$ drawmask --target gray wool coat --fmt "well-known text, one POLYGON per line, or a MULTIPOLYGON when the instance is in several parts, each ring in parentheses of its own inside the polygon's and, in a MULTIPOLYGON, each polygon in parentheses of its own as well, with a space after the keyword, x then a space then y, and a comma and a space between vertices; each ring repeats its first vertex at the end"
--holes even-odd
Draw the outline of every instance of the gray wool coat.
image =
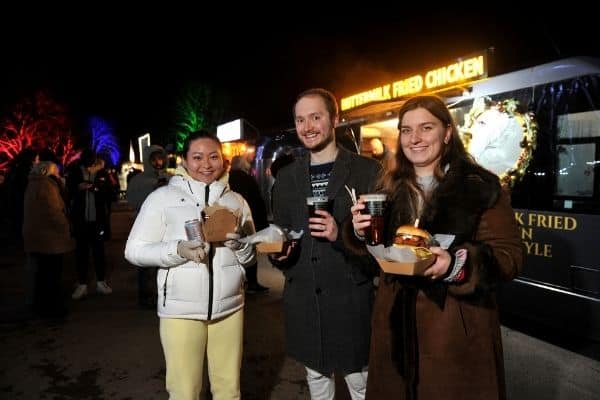
POLYGON ((357 196, 372 191, 381 168, 377 161, 352 153, 340 147, 327 188, 327 194, 333 201, 333 214, 339 229, 338 239, 334 242, 313 238, 309 230, 306 197, 312 195, 309 173, 310 158, 308 154, 282 169, 279 174, 273 189, 273 205, 274 223, 284 228, 304 231, 297 257, 291 257, 286 264, 278 265, 283 271, 285 279, 283 296, 286 334, 286 349, 289 355, 310 368, 329 375, 334 371, 349 372, 357 371, 368 364, 371 314, 374 290, 372 276, 378 269, 374 260, 369 256, 358 256, 347 251, 340 235, 345 219, 351 218, 350 209, 352 201, 344 186, 355 189, 357 196))

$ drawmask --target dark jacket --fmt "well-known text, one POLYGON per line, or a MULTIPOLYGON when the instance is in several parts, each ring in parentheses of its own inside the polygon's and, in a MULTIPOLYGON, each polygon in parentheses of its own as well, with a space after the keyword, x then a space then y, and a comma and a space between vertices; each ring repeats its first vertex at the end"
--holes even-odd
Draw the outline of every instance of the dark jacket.
MULTIPOLYGON (((466 278, 461 284, 448 284, 441 281, 432 282, 426 278, 382 274, 374 308, 367 394, 367 399, 505 399, 505 387, 501 335, 495 293, 498 282, 513 279, 523 267, 524 250, 508 194, 500 187, 497 177, 482 169, 456 162, 435 190, 421 217, 421 227, 431 232, 457 235, 449 251, 453 254, 460 248, 467 248, 466 278)), ((401 189, 392 198, 386 221, 386 244, 391 246, 396 228, 401 224, 412 223, 406 206, 407 192, 401 189)), ((351 241, 350 228, 345 228, 346 241, 351 241)), ((363 245, 354 241, 355 250, 363 245)))
POLYGON ((249 205, 252 213, 252 217, 254 221, 256 232, 268 227, 267 212, 265 203, 261 195, 259 186, 255 179, 243 170, 236 169, 230 171, 228 180, 230 189, 242 195, 249 205))
POLYGON ((96 229, 99 236, 106 240, 110 238, 109 212, 112 195, 112 185, 105 169, 102 169, 97 172, 94 179, 92 188, 88 190, 79 190, 78 185, 85 181, 83 172, 79 163, 75 163, 69 170, 66 181, 68 194, 70 199, 70 215, 72 219, 74 233, 76 238, 85 231, 85 223, 91 219, 96 221, 96 229), (88 197, 93 196, 95 204, 95 212, 93 216, 90 215, 86 216, 86 202, 88 197))
MULTIPOLYGON (((358 256, 350 254, 345 248, 340 234, 336 242, 323 241, 313 238, 309 233, 306 197, 312 196, 309 174, 310 157, 308 153, 282 169, 279 173, 273 189, 274 223, 282 227, 304 232, 300 245, 299 256, 292 259, 285 267, 284 304, 287 353, 305 365, 327 375, 335 371, 354 372, 367 365, 370 331, 370 324, 373 290, 372 277, 367 272, 375 261, 369 256, 358 256)), ((327 195, 334 200, 333 215, 340 230, 345 219, 350 218, 351 199, 344 186, 355 188, 357 195, 372 191, 381 166, 374 160, 356 155, 340 147, 327 188, 327 195)))
POLYGON ((153 191, 159 187, 166 185, 171 176, 166 171, 167 159, 167 153, 161 146, 155 145, 144 147, 143 156, 144 171, 133 176, 129 181, 127 185, 127 200, 132 205, 136 212, 138 212, 147 196, 153 191), (153 153, 160 153, 164 159, 164 169, 157 169, 153 166, 150 158, 153 153))

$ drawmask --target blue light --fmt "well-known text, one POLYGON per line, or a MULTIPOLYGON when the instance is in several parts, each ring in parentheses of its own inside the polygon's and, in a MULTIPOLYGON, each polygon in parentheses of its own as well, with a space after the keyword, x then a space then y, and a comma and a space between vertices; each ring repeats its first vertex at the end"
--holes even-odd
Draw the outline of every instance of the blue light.
POLYGON ((92 147, 96 153, 106 158, 113 166, 117 165, 120 159, 120 154, 118 142, 112 128, 108 123, 108 122, 98 117, 91 117, 89 123, 92 139, 92 147))

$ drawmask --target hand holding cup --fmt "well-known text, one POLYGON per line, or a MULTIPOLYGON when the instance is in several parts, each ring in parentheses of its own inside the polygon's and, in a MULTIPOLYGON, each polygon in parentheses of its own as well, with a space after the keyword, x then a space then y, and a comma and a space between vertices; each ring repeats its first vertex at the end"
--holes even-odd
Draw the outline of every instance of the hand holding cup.
POLYGON ((309 215, 309 228, 313 237, 334 241, 337 239, 338 227, 331 213, 333 208, 333 201, 329 200, 328 196, 317 196, 313 197, 307 197, 307 204, 309 215))
POLYGON ((191 241, 180 241, 177 246, 177 254, 186 259, 197 263, 201 263, 206 256, 208 252, 208 244, 197 240, 193 240, 191 241))
POLYGON ((363 237, 366 235, 365 230, 370 227, 371 221, 371 215, 362 213, 365 207, 364 200, 358 198, 358 201, 352 206, 350 210, 352 215, 352 222, 354 231, 358 236, 363 237))

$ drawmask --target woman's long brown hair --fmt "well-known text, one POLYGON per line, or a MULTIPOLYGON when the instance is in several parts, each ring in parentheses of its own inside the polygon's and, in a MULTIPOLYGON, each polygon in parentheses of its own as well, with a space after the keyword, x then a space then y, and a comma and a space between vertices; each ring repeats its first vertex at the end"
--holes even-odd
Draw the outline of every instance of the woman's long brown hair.
MULTIPOLYGON (((461 159, 474 164, 473 159, 465 149, 456 125, 450 112, 441 98, 431 95, 414 96, 406 101, 399 111, 398 119, 400 128, 404 116, 407 112, 420 108, 424 108, 441 121, 443 126, 452 128, 449 143, 443 144, 440 162, 435 168, 434 175, 438 182, 444 175, 444 169, 451 161, 461 159)), ((403 151, 399 134, 398 138, 395 157, 395 166, 383 174, 377 185, 379 191, 386 193, 392 198, 402 185, 408 188, 413 217, 417 216, 420 202, 419 198, 425 199, 425 195, 417 183, 415 170, 413 164, 406 157, 403 151)))

